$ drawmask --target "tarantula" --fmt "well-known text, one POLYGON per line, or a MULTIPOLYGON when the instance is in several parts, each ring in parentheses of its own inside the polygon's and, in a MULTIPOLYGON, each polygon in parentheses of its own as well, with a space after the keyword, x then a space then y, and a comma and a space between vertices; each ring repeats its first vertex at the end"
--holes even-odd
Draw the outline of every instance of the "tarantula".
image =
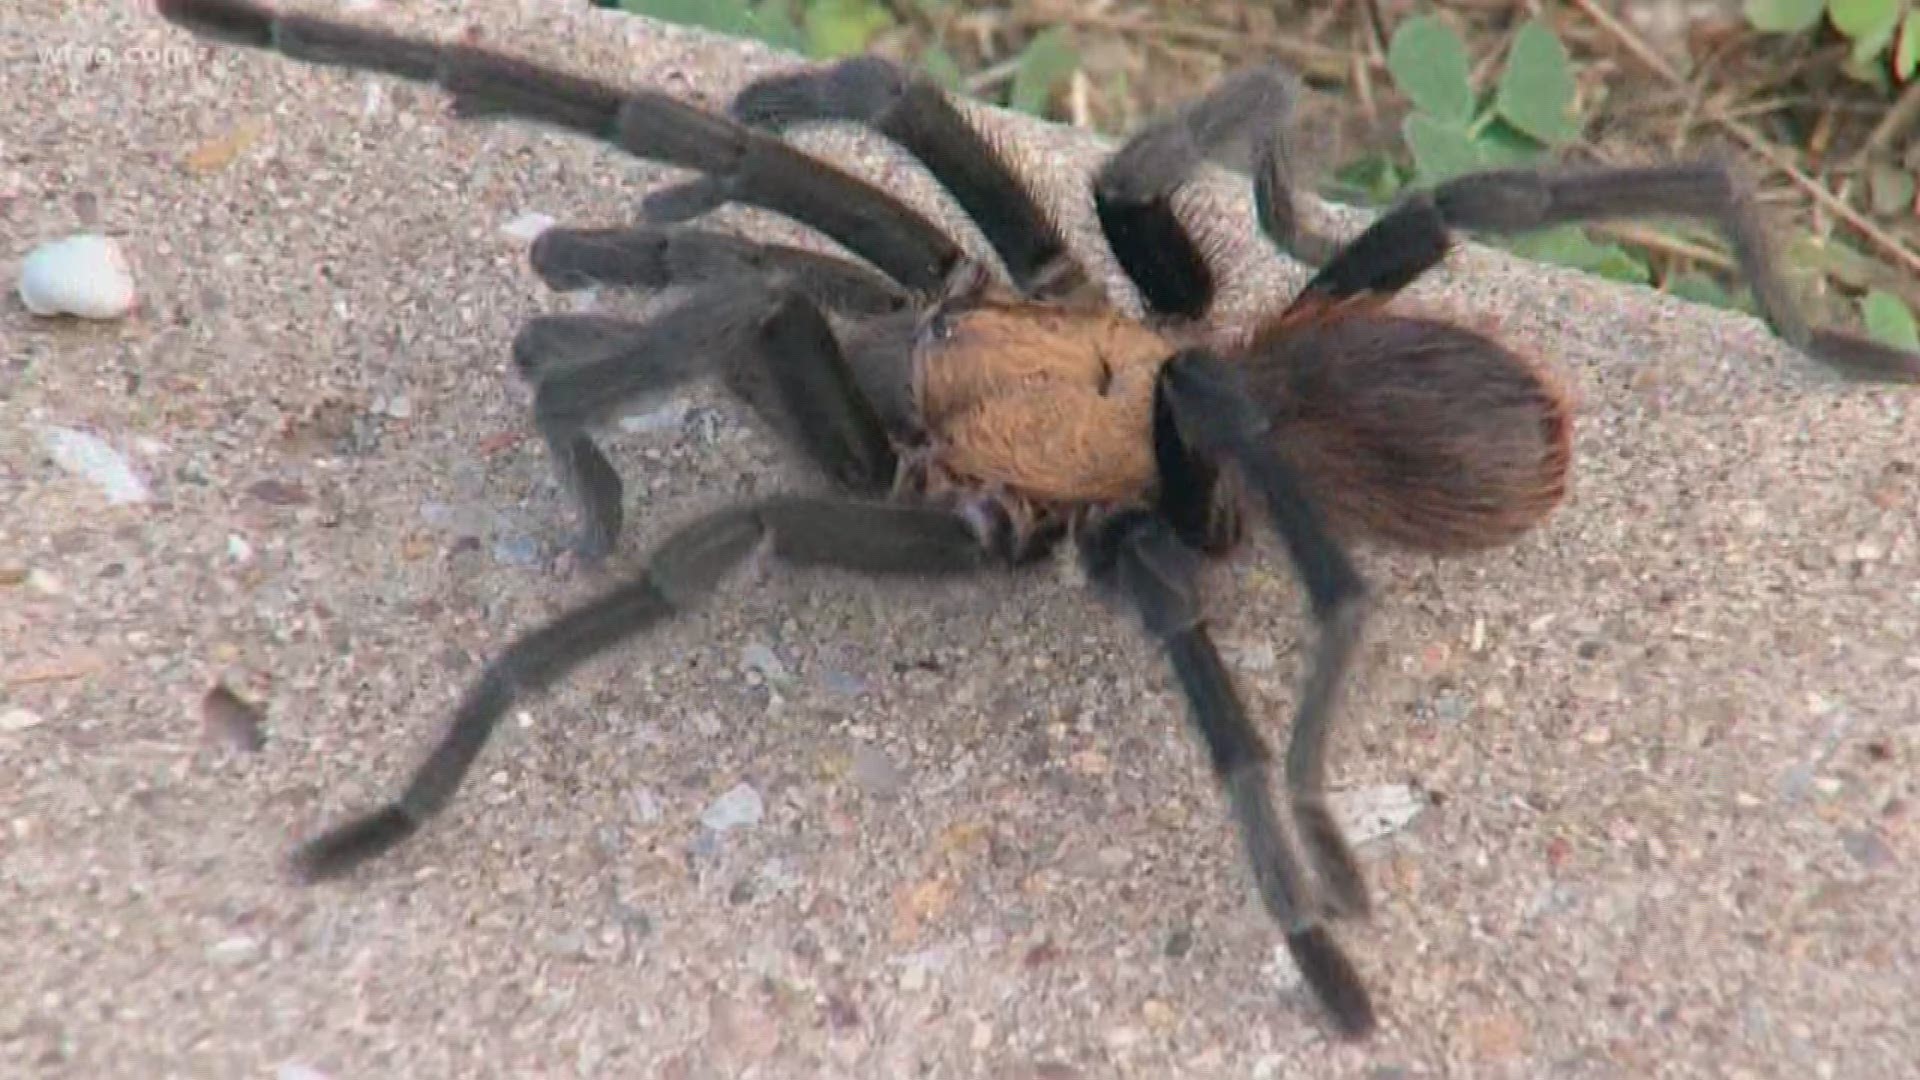
POLYGON ((833 486, 833 494, 784 496, 723 509, 680 526, 650 554, 642 575, 518 638, 478 676, 441 739, 398 800, 302 845, 294 862, 309 881, 338 876, 398 844, 447 804, 501 717, 521 694, 546 689, 589 658, 692 606, 763 545, 792 565, 946 576, 1032 565, 1070 538, 1096 586, 1131 609, 1166 653, 1232 814, 1260 895, 1308 982, 1342 1034, 1364 1038, 1377 1023, 1369 994, 1327 927, 1368 910, 1367 886, 1325 798, 1328 739, 1368 594, 1342 543, 1360 535, 1447 555, 1506 545, 1537 525, 1562 501, 1570 466, 1570 407, 1539 363, 1478 331, 1388 306, 1394 295, 1444 259, 1458 230, 1517 231, 1600 218, 1662 213, 1714 220, 1729 236, 1764 317, 1783 339, 1846 375, 1870 381, 1920 382, 1920 356, 1805 324, 1772 266, 1744 189, 1723 165, 1700 163, 1573 172, 1504 170, 1468 175, 1407 195, 1349 243, 1332 247, 1301 226, 1293 206, 1287 145, 1296 80, 1276 65, 1247 69, 1133 135, 1090 179, 1105 242, 1143 300, 1143 319, 1119 311, 1070 252, 1055 221, 1016 176, 1007 155, 931 84, 882 59, 858 58, 752 82, 722 116, 655 92, 620 89, 468 46, 436 44, 234 0, 158 0, 163 17, 215 39, 441 85, 459 117, 514 117, 569 130, 701 175, 647 199, 643 226, 548 230, 532 245, 531 262, 551 286, 685 287, 681 302, 647 322, 586 313, 535 317, 516 336, 512 356, 535 390, 534 418, 584 522, 575 546, 589 560, 607 555, 622 529, 622 481, 589 430, 632 400, 712 373, 833 486), (1207 630, 1197 578, 1202 561, 1236 548, 1246 496, 1263 506, 1303 581, 1318 630, 1284 758, 1285 816, 1269 796, 1270 750, 1245 711, 1207 630), (1208 336, 1216 274, 1174 198, 1202 164, 1231 150, 1249 154, 1260 230, 1318 271, 1285 308, 1229 347, 1208 336), (784 126, 826 120, 861 122, 909 151, 977 223, 1007 272, 1002 282, 912 207, 780 139, 784 126), (686 225, 727 202, 779 211, 836 241, 866 264, 686 225))

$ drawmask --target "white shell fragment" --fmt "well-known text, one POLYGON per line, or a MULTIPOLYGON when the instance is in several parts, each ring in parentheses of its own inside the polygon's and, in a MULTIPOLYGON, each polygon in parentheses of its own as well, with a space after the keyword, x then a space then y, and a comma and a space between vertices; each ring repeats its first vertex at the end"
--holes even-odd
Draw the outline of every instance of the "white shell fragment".
POLYGON ((735 829, 756 824, 763 818, 764 804, 759 792, 743 781, 713 801, 702 814, 701 823, 716 833, 723 833, 735 829))
POLYGON ((1384 785, 1329 793, 1328 800, 1332 811, 1351 844, 1363 844, 1399 831, 1404 828, 1427 807, 1428 801, 1423 794, 1404 784, 1384 785))
POLYGON ((92 481, 101 488, 110 504, 119 505, 144 503, 150 500, 151 494, 146 484, 122 455, 98 437, 80 430, 43 424, 39 430, 41 440, 48 454, 61 469, 92 481))
POLYGON ((531 211, 522 214, 503 225, 501 229, 502 233, 517 240, 530 243, 556 224, 556 218, 541 212, 531 211))
POLYGON ((120 319, 133 309, 137 295, 127 259, 115 240, 100 234, 79 234, 40 245, 29 254, 21 266, 18 292, 27 309, 39 316, 71 315, 94 320, 120 319))

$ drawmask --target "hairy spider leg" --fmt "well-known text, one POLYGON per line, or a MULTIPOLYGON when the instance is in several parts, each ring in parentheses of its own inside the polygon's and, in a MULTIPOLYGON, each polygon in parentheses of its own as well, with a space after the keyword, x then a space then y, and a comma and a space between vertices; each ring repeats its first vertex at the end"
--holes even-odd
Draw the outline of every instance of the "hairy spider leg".
POLYGON ((797 247, 756 241, 691 226, 644 225, 635 227, 581 228, 558 226, 545 229, 530 247, 529 262, 550 288, 563 291, 601 284, 642 291, 656 291, 729 279, 775 277, 790 283, 824 309, 856 317, 878 316, 906 310, 909 296, 884 276, 848 260, 797 247))
POLYGON ((1088 277, 1069 251, 1058 226, 1015 173, 1003 143, 968 121, 941 87, 885 58, 862 56, 830 65, 766 77, 748 85, 736 97, 729 110, 736 119, 757 128, 776 131, 797 123, 820 121, 857 121, 894 142, 916 158, 955 199, 1002 259, 1020 294, 1040 299, 1070 295, 1088 284, 1088 277))
MULTIPOLYGON (((1241 384, 1238 370, 1202 350, 1185 350, 1162 368, 1156 385, 1154 443, 1163 476, 1176 480, 1193 477, 1195 460, 1226 459, 1238 466, 1264 501, 1271 520, 1307 590, 1319 633, 1291 728, 1285 773, 1290 812, 1321 888, 1314 889, 1304 882, 1266 801, 1264 745, 1209 735, 1216 772, 1225 781, 1263 897, 1277 921, 1290 932, 1315 926, 1323 916, 1361 916, 1370 908, 1364 877, 1326 802, 1326 749, 1366 612, 1366 583, 1328 527, 1297 473, 1269 444, 1267 417, 1241 384)), ((1162 512, 1177 537, 1194 529, 1193 507, 1204 505, 1169 490, 1162 492, 1162 512)), ((1364 991, 1315 981, 1323 1000, 1338 1014, 1342 1002, 1365 1001, 1364 991)), ((1304 969, 1333 946, 1310 948, 1289 938, 1304 969)), ((1190 689, 1205 725, 1204 696, 1190 689)))
POLYGON ((1315 266, 1329 258, 1335 246, 1303 225, 1294 203, 1290 150, 1293 107, 1300 93, 1296 78, 1283 67, 1269 63, 1230 74, 1203 96, 1142 128, 1104 162, 1093 182, 1095 209, 1110 248, 1155 317, 1165 320, 1200 320, 1216 298, 1216 279, 1204 245, 1177 214, 1176 196, 1204 162, 1245 144, 1251 151, 1257 216, 1261 230, 1279 249, 1315 266))
POLYGON ((450 802, 501 717, 529 693, 541 692, 596 655, 698 604, 761 544, 769 544, 774 555, 790 565, 925 576, 969 573, 991 566, 996 557, 972 521, 960 513, 933 508, 827 498, 786 497, 718 511, 681 527, 653 550, 640 577, 517 638, 466 691, 450 725, 397 800, 336 827, 299 847, 294 858, 295 869, 309 882, 342 876, 407 839, 450 802))
POLYGON ((786 443, 802 453, 843 490, 873 497, 885 493, 896 472, 896 459, 886 427, 850 368, 831 327, 815 303, 796 288, 767 280, 739 279, 709 284, 673 308, 644 323, 587 312, 531 318, 517 334, 513 349, 518 368, 535 388, 534 414, 557 469, 585 519, 576 545, 583 558, 599 561, 611 551, 623 525, 623 486, 616 470, 588 432, 635 399, 659 393, 713 370, 786 443))
POLYGON ((1406 287, 1445 258, 1455 230, 1515 233, 1554 226, 1625 217, 1666 216, 1712 221, 1728 238, 1765 322, 1790 346, 1848 377, 1869 382, 1920 383, 1920 355, 1835 329, 1809 328, 1770 255, 1766 237, 1745 187, 1726 164, 1708 161, 1673 165, 1557 171, 1526 169, 1491 170, 1458 177, 1406 196, 1323 266, 1294 302, 1294 312, 1367 293, 1391 294, 1406 287))
POLYGON ((638 157, 700 171, 713 199, 763 207, 810 226, 875 265, 911 291, 936 291, 963 252, 932 221, 876 186, 797 150, 777 137, 655 91, 624 90, 475 47, 408 40, 382 31, 300 14, 282 14, 250 0, 156 0, 161 16, 194 32, 234 44, 273 50, 302 61, 370 70, 443 87, 452 97, 454 115, 465 119, 513 117, 568 130, 606 142, 638 157))
POLYGON ((1092 578, 1130 600, 1149 632, 1160 642, 1189 702, 1197 730, 1207 745, 1213 770, 1227 794, 1258 889, 1271 917, 1280 925, 1292 956, 1312 990, 1345 1036, 1364 1039, 1377 1024, 1370 998, 1353 966, 1311 907, 1313 891, 1273 810, 1265 776, 1269 750, 1247 716, 1198 609, 1195 556, 1159 517, 1133 510, 1116 516, 1085 536, 1083 550, 1092 578))

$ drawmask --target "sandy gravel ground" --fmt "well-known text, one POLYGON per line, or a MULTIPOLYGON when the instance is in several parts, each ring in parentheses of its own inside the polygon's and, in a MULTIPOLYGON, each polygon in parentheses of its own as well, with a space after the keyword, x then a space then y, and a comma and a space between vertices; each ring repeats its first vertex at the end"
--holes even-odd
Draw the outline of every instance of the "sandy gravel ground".
MULTIPOLYGON (((537 444, 505 348, 520 319, 586 301, 545 291, 508 226, 529 214, 613 224, 665 173, 582 142, 514 126, 456 126, 433 91, 191 44, 133 4, 14 3, 0 19, 0 259, 9 267, 37 241, 89 227, 122 238, 137 265, 144 305, 124 324, 35 320, 8 291, 0 327, 0 1075, 43 1077, 999 1077, 1903 1077, 1920 1057, 1920 825, 1920 396, 1840 385, 1778 347, 1756 323, 1468 250, 1419 294, 1500 314, 1515 340, 1547 354, 1580 395, 1577 491, 1552 523, 1515 549, 1453 563, 1363 551, 1381 600, 1335 760, 1342 790, 1412 784, 1429 802, 1405 828, 1362 849, 1380 910, 1345 936, 1378 993, 1387 1027, 1368 1048, 1331 1043, 1274 943, 1162 662, 1130 625, 1090 600, 1071 569, 917 591, 821 573, 745 575, 700 613, 606 658, 508 724, 457 805, 412 847, 345 884, 296 889, 281 868, 293 840, 396 789, 470 676, 513 634, 605 584, 557 557, 572 520, 537 444), (91 432, 125 455, 152 495, 120 506, 47 450, 48 425, 91 432), (248 750, 203 715, 216 684, 265 710, 264 743, 248 750)), ((778 57, 561 2, 441 1, 364 14, 444 35, 466 31, 606 77, 661 86, 713 103, 778 57)), ((714 393, 644 407, 611 438, 633 508, 617 571, 674 523, 725 501, 804 482, 714 393)), ((1266 541, 1210 576, 1217 624, 1254 707, 1278 733, 1292 704, 1305 627, 1291 573, 1266 541)), ((1028 165, 1095 259, 1081 179, 1098 149, 1083 138, 999 120, 1050 149, 1028 165)), ((1255 244, 1242 191, 1224 177, 1198 203, 1228 227, 1245 303, 1299 283, 1299 273, 1255 244)), ((870 142, 808 140, 942 208, 925 181, 870 142)))

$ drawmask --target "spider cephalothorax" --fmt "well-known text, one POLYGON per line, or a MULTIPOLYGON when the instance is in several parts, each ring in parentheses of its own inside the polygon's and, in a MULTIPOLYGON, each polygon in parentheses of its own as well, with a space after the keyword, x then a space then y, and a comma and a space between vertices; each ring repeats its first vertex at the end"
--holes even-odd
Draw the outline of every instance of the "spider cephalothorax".
POLYGON ((712 372, 835 489, 732 506, 678 527, 652 553, 641 576, 519 638, 478 677, 441 740, 398 800, 304 845, 295 860, 309 879, 339 875, 401 842, 449 801, 500 718, 522 694, 549 687, 586 659, 694 604, 759 547, 795 564, 911 574, 957 574, 1030 563, 1070 537, 1094 581, 1131 607, 1165 650, 1236 822, 1259 891, 1306 978, 1342 1032, 1362 1036, 1375 1026, 1372 1002, 1327 924, 1368 909, 1363 877, 1325 803, 1325 753, 1339 694, 1360 629, 1365 588, 1340 539, 1363 534, 1446 554, 1506 544, 1540 522, 1564 496, 1570 462, 1569 407, 1544 370, 1482 331, 1387 306, 1396 294, 1443 259, 1457 230, 1518 231, 1595 218, 1661 213, 1708 218, 1728 233, 1766 321, 1804 353, 1858 379, 1920 382, 1920 356, 1804 324, 1773 268, 1743 190, 1724 167, 1707 163, 1561 173, 1507 170, 1463 176, 1406 197, 1345 246, 1303 233, 1292 209, 1286 143, 1293 80, 1274 66, 1245 71, 1132 137, 1090 178, 1101 231, 1146 308, 1139 320, 1110 305, 1000 152, 933 86, 884 61, 863 58, 757 81, 720 116, 656 92, 621 90, 469 47, 428 43, 312 17, 280 16, 247 0, 158 0, 161 14, 200 33, 317 61, 441 83, 462 117, 512 116, 569 129, 702 175, 647 199, 650 225, 548 231, 532 246, 532 265, 557 288, 591 281, 688 293, 647 322, 595 314, 545 315, 526 324, 512 350, 535 391, 535 420, 585 521, 576 546, 590 559, 607 554, 623 525, 622 480, 589 434, 596 421, 646 395, 712 372), (1304 583, 1319 630, 1284 756, 1285 814, 1270 799, 1271 752, 1244 709, 1208 633, 1196 580, 1202 556, 1224 552, 1239 538, 1243 490, 1277 530, 1304 583), (1205 159, 1233 147, 1250 148, 1259 228, 1318 270, 1292 302, 1244 335, 1213 334, 1214 272, 1174 200, 1205 159), (813 119, 863 122, 913 153, 979 225, 1007 271, 1001 283, 914 208, 784 142, 778 128, 813 119), (868 264, 695 228, 684 222, 731 201, 781 212, 823 233, 868 264))

